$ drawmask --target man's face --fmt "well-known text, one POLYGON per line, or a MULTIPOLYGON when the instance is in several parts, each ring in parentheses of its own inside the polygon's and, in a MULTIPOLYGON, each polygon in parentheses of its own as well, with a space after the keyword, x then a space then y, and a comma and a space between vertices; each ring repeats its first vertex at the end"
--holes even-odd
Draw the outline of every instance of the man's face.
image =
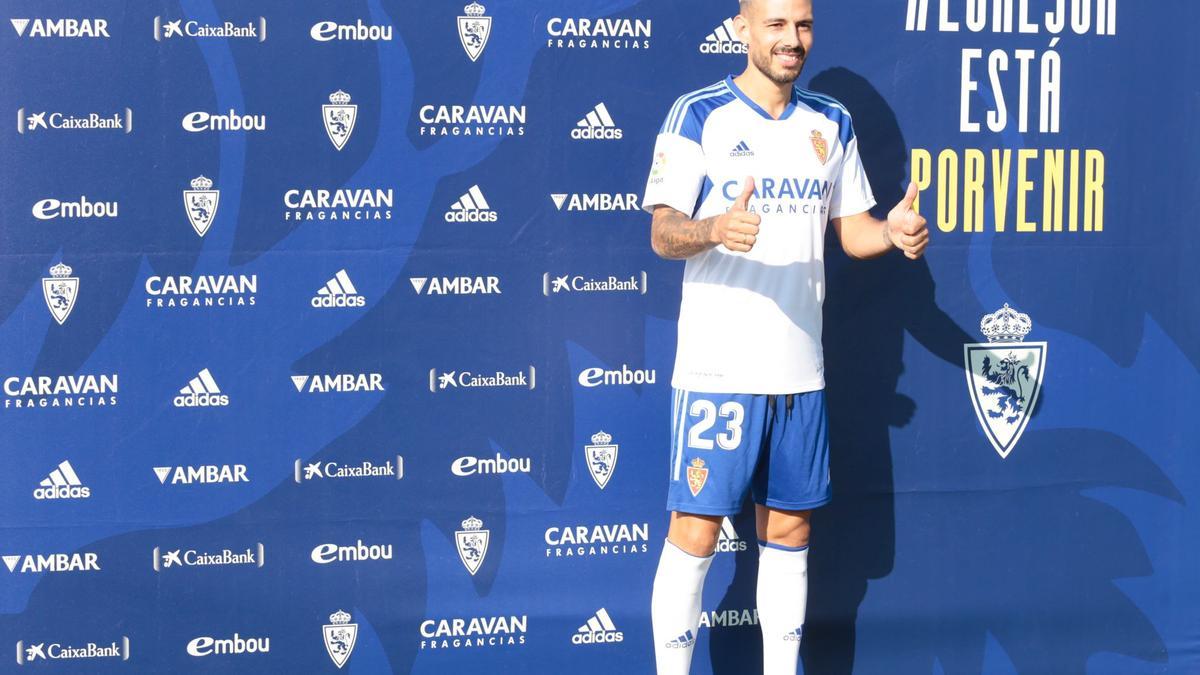
POLYGON ((736 23, 739 35, 748 45, 749 58, 752 64, 769 79, 779 85, 790 85, 798 78, 813 41, 813 17, 811 0, 752 0, 742 4, 742 11, 736 23))

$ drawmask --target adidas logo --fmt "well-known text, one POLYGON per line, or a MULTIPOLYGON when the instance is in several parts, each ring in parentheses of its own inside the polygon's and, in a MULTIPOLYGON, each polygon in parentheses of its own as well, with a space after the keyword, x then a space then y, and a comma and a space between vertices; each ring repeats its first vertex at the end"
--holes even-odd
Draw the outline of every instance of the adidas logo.
POLYGON ((695 637, 692 630, 689 630, 675 639, 670 641, 665 644, 665 647, 670 648, 685 648, 693 646, 695 642, 695 637))
POLYGON ((722 522, 716 549, 717 552, 738 552, 747 550, 747 543, 743 540, 739 538, 735 530, 729 517, 725 517, 722 522))
POLYGON ((365 306, 365 298, 359 294, 344 268, 342 269, 320 289, 311 300, 311 305, 315 308, 330 308, 361 307, 365 306))
POLYGON ((209 407, 226 406, 230 403, 228 396, 221 393, 220 389, 207 368, 205 368, 184 387, 180 389, 179 394, 173 400, 173 404, 177 407, 209 407))
POLYGON ((492 210, 478 185, 474 185, 457 200, 444 215, 445 222, 495 222, 498 218, 497 212, 492 210))
POLYGON ((755 154, 744 141, 740 141, 729 154, 730 158, 753 157, 755 154))
POLYGON ((39 487, 33 491, 34 498, 39 500, 54 499, 82 499, 91 497, 90 488, 83 486, 80 480, 69 461, 64 460, 48 477, 40 482, 39 487))
POLYGON ((706 54, 748 54, 748 46, 737 37, 732 18, 728 18, 703 40, 699 48, 700 52, 706 54))
POLYGON ((588 644, 616 643, 623 641, 623 633, 617 630, 615 625, 608 614, 605 608, 601 608, 583 625, 579 627, 571 640, 575 645, 588 644))
POLYGON ((603 102, 601 102, 582 119, 577 122, 576 126, 571 132, 571 138, 578 140, 615 140, 623 138, 623 131, 617 127, 603 102))
POLYGON ((800 642, 802 638, 803 632, 803 626, 801 626, 784 635, 782 639, 785 641, 791 641, 800 642))
POLYGON ((410 283, 418 295, 465 295, 488 294, 501 294, 499 277, 493 276, 461 276, 459 277, 410 277, 410 283))

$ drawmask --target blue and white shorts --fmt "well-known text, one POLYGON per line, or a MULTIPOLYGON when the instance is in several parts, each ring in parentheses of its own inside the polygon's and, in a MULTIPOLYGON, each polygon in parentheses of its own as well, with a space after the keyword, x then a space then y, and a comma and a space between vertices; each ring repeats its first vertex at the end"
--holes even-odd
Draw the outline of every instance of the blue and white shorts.
POLYGON ((789 395, 709 394, 675 389, 674 394, 668 510, 705 515, 732 515, 740 512, 748 489, 752 489, 754 502, 782 510, 806 510, 824 505, 831 500, 826 404, 824 390, 789 395))

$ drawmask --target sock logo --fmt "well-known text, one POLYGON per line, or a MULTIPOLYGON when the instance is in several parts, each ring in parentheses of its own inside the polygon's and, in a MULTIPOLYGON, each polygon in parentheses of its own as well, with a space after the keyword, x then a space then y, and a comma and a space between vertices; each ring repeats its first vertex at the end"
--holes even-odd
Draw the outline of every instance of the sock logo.
POLYGON ((365 303, 365 298, 359 294, 355 286, 344 269, 337 272, 316 294, 311 300, 311 305, 315 308, 330 308, 363 307, 365 303))
POLYGON ((689 648, 693 646, 695 642, 695 636, 692 630, 689 629, 683 634, 665 644, 665 647, 670 648, 689 648))
POLYGON ((605 608, 600 608, 585 624, 580 626, 572 637, 571 642, 576 645, 591 644, 616 643, 623 641, 623 633, 618 631, 605 608))
POLYGON ((571 137, 576 140, 620 140, 623 136, 623 131, 617 127, 605 105, 602 101, 582 119, 577 122, 576 126, 571 132, 571 137))
POLYGON ((794 642, 799 642, 802 640, 803 630, 803 624, 792 631, 784 635, 782 639, 785 641, 794 642))
POLYGON ((472 185, 450 208, 444 215, 444 221, 449 222, 495 222, 498 218, 497 212, 492 210, 478 185, 472 185))

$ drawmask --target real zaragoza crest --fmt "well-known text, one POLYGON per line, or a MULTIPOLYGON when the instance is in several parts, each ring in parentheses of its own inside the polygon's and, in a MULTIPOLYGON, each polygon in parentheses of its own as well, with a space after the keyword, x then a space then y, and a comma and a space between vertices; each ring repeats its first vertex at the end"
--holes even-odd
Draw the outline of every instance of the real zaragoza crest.
POLYGON ((358 629, 357 624, 349 623, 352 615, 340 610, 329 616, 331 624, 323 625, 323 636, 328 655, 339 669, 343 667, 350 657, 355 646, 358 629))
POLYGON ((79 287, 79 279, 71 276, 72 268, 60 263, 50 268, 51 276, 42 279, 43 292, 45 301, 50 312, 59 325, 63 324, 71 313, 75 304, 79 287))
POLYGON ((819 130, 812 130, 810 138, 813 148, 820 162, 824 165, 828 158, 828 146, 827 142, 823 137, 819 130))
POLYGON ((699 458, 694 458, 687 468, 687 476, 688 486, 690 491, 694 497, 698 495, 706 484, 707 478, 710 470, 705 466, 705 462, 699 458))
POLYGON ((477 2, 473 2, 464 8, 464 16, 457 17, 458 31, 463 48, 472 61, 476 61, 486 47, 491 30, 492 18, 484 16, 485 7, 477 2))
POLYGON ((1047 342, 1022 342, 1032 327, 1030 317, 1013 309, 1006 303, 1002 309, 981 319, 980 330, 990 342, 963 345, 967 381, 975 411, 985 434, 1002 458, 1007 458, 1019 440, 1036 405, 1044 375, 1047 342))
POLYGON ((342 150, 352 134, 357 116, 357 104, 350 104, 351 96, 343 91, 339 90, 329 96, 330 104, 322 104, 323 121, 328 136, 331 142, 338 151, 342 150))
POLYGON ((455 532, 455 542, 461 560, 470 574, 475 575, 486 557, 490 534, 490 530, 482 529, 483 522, 472 516, 461 522, 463 529, 455 532))
POLYGON ((201 175, 190 182, 192 189, 183 192, 186 213, 189 221, 198 235, 202 237, 206 234, 215 218, 219 202, 219 190, 212 189, 213 181, 201 175))
POLYGON ((614 473, 617 459, 619 446, 611 443, 612 436, 600 430, 600 432, 591 436, 592 445, 584 445, 585 457, 589 471, 593 479, 600 489, 604 489, 614 473))

